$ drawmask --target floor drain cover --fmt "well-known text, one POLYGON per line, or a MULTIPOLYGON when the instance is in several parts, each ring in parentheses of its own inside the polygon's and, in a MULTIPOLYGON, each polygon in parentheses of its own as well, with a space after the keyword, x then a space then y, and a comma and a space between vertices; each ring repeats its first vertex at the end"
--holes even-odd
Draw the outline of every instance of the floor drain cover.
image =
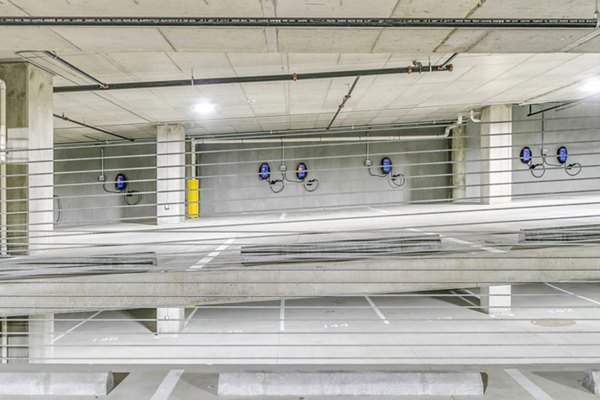
POLYGON ((576 324, 577 323, 573 320, 568 320, 564 319, 558 320, 547 320, 543 319, 545 320, 532 320, 531 322, 533 325, 547 327, 558 327, 571 326, 576 324))

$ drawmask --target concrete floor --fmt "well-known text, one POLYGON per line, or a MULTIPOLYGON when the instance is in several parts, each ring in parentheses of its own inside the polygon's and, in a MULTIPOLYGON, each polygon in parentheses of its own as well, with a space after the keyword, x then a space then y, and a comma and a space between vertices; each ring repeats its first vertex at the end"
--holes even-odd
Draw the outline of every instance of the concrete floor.
POLYGON ((157 335, 151 332, 152 313, 117 311, 56 315, 55 332, 55 362, 65 363, 252 364, 409 364, 423 365, 464 364, 600 363, 600 284, 555 284, 514 285, 512 314, 507 316, 491 316, 478 311, 477 290, 354 297, 337 297, 207 306, 187 310, 186 327, 180 334, 157 335))

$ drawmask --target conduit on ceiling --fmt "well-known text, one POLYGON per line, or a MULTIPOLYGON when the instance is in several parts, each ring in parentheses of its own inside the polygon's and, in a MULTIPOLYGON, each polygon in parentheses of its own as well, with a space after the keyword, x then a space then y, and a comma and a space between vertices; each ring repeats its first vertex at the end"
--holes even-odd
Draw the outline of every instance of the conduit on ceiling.
POLYGON ((597 25, 597 18, 584 19, 576 18, 325 18, 321 17, 309 18, 297 17, 283 18, 215 17, 198 18, 194 17, 45 17, 0 17, 0 26, 78 26, 157 27, 177 26, 182 27, 313 27, 340 28, 490 28, 494 29, 505 28, 547 29, 552 28, 588 28, 595 29, 597 25))
POLYGON ((143 89, 167 87, 196 86, 201 86, 221 84, 235 84, 269 82, 306 80, 336 78, 363 76, 398 74, 406 74, 419 73, 453 71, 453 64, 431 65, 423 65, 418 62, 417 66, 413 66, 394 68, 386 68, 359 70, 334 71, 298 74, 261 75, 253 76, 231 77, 218 78, 173 80, 117 83, 113 84, 70 86, 54 87, 54 93, 98 91, 133 89, 143 89))
POLYGON ((99 127, 93 126, 83 122, 74 120, 67 117, 65 115, 53 114, 54 117, 77 125, 91 129, 117 138, 128 141, 133 142, 134 140, 107 130, 99 127))

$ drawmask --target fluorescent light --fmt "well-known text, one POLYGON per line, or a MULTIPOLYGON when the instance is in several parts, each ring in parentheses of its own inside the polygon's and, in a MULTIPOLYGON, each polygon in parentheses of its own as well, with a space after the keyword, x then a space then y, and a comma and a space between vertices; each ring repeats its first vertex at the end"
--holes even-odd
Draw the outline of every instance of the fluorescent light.
POLYGON ((194 111, 203 114, 208 114, 214 112, 216 108, 216 105, 208 102, 202 102, 195 105, 194 106, 194 111))
POLYGON ((590 93, 600 93, 600 78, 593 78, 587 80, 583 82, 582 89, 584 91, 590 93))

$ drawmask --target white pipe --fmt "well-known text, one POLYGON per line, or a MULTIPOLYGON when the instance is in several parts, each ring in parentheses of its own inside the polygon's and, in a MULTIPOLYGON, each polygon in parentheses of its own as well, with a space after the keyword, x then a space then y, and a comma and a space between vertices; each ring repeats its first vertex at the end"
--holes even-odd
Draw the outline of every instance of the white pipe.
POLYGON ((0 79, 0 253, 2 257, 8 256, 7 214, 7 170, 6 166, 7 162, 7 157, 6 153, 7 145, 6 120, 6 85, 4 81, 0 79))
POLYGON ((441 139, 448 138, 452 129, 461 124, 447 126, 443 135, 414 135, 392 136, 353 136, 341 137, 329 136, 307 137, 273 138, 227 139, 195 139, 196 143, 201 144, 246 144, 269 143, 304 143, 347 142, 357 142, 398 141, 427 140, 432 139, 441 139))
POLYGON ((474 114, 474 110, 471 110, 470 113, 470 120, 475 123, 480 123, 481 121, 481 119, 479 119, 475 118, 474 114))

